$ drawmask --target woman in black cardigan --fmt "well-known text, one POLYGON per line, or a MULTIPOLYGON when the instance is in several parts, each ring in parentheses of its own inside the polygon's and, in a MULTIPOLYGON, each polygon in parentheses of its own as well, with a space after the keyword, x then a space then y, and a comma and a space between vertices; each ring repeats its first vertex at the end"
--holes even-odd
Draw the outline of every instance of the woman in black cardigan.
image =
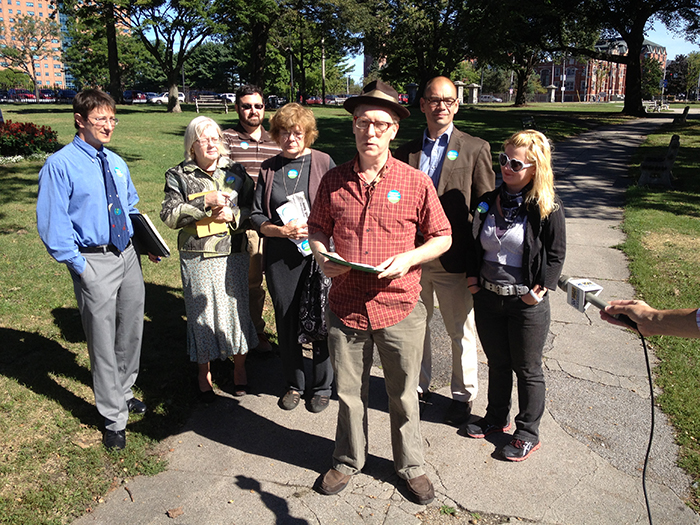
POLYGON ((303 193, 309 208, 313 203, 322 176, 335 165, 330 156, 310 147, 318 136, 315 119, 311 110, 293 102, 279 109, 270 120, 270 133, 283 152, 263 162, 259 176, 251 219, 252 223, 264 238, 264 262, 266 282, 274 306, 278 341, 287 387, 278 405, 285 410, 294 410, 306 392, 310 393, 308 408, 312 412, 320 412, 329 406, 333 374, 326 339, 312 342, 313 352, 312 378, 306 380, 302 345, 298 341, 300 298, 305 276, 312 262, 311 252, 302 253, 297 244, 308 247, 306 219, 285 221, 278 211, 279 207, 288 202, 291 195, 303 193))
POLYGON ((502 167, 503 185, 482 197, 475 213, 473 227, 477 256, 477 269, 468 276, 469 288, 474 295, 475 319, 479 336, 488 359, 489 375, 487 412, 485 416, 467 425, 466 432, 472 438, 482 438, 493 433, 509 431, 513 372, 517 375, 519 411, 515 419, 516 428, 512 440, 501 451, 502 458, 512 461, 522 461, 540 447, 539 424, 544 411, 545 387, 542 365, 542 355, 550 324, 550 309, 548 291, 555 289, 564 263, 566 247, 564 210, 560 199, 555 195, 551 162, 551 151, 547 138, 541 133, 530 129, 517 133, 507 140, 498 158, 502 167))

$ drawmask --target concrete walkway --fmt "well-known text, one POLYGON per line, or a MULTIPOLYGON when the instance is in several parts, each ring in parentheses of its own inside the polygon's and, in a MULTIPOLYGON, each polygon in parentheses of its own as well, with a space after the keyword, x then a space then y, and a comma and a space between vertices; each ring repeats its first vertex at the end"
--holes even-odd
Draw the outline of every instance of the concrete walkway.
MULTIPOLYGON (((566 305, 564 292, 553 293, 553 321, 546 350, 547 409, 541 425, 542 448, 519 465, 495 459, 494 451, 508 441, 509 435, 473 441, 440 421, 449 401, 449 387, 440 387, 421 415, 428 473, 435 484, 437 498, 429 507, 452 506, 479 513, 503 515, 503 523, 527 522, 575 525, 581 524, 610 525, 647 523, 641 476, 650 423, 649 390, 641 344, 633 334, 600 321, 596 310, 581 314, 566 305)), ((331 465, 338 401, 322 414, 311 414, 302 407, 288 413, 279 409, 276 402, 284 387, 278 360, 250 362, 249 382, 257 388, 256 394, 236 399, 223 394, 217 403, 197 410, 181 433, 165 440, 170 468, 157 476, 129 479, 109 494, 94 512, 79 519, 75 524, 375 524, 417 524, 424 508, 409 502, 391 463, 387 401, 380 368, 373 368, 369 413, 370 455, 366 468, 337 496, 322 496, 311 488, 331 465), (167 517, 169 509, 180 516, 167 517)), ((603 299, 633 297, 624 255, 612 247, 624 240, 619 227, 628 160, 645 136, 665 119, 643 119, 620 126, 594 131, 556 146, 555 161, 558 191, 566 203, 568 250, 564 273, 576 277, 588 277, 604 287, 603 299)), ((655 524, 700 524, 700 518, 684 504, 690 481, 675 465, 677 451, 667 419, 659 410, 647 484, 655 524)), ((433 325, 438 382, 446 385, 449 374, 448 343, 437 312, 433 325)), ((473 412, 483 415, 486 403, 486 358, 480 353, 481 390, 473 412)))

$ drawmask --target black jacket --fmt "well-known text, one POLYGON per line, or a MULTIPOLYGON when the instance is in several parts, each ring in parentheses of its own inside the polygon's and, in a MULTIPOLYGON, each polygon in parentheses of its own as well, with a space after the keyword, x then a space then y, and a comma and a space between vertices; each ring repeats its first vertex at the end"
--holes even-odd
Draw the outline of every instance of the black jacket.
MULTIPOLYGON (((563 205, 558 196, 554 198, 559 207, 545 219, 541 219, 538 207, 532 203, 527 205, 527 220, 524 244, 522 265, 524 284, 530 288, 537 284, 550 289, 556 289, 563 267, 566 249, 565 215, 563 205)), ((492 206, 496 206, 496 200, 499 193, 499 188, 483 195, 477 202, 484 202, 488 205, 488 209, 481 213, 475 209, 472 230, 477 258, 477 266, 476 273, 470 273, 469 276, 479 277, 481 264, 483 260, 483 250, 480 240, 480 236, 484 220, 492 206)))

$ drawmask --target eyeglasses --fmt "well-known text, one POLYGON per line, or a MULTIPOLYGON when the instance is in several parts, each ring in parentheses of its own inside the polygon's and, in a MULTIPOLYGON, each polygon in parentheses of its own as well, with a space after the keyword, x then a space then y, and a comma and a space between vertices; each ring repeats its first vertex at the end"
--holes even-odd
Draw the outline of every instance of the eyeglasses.
POLYGON ((499 155, 499 162, 502 167, 509 166, 511 170, 516 173, 523 169, 533 166, 535 165, 531 163, 524 163, 520 160, 516 159, 510 159, 505 153, 501 152, 499 155))
POLYGON ((450 98, 444 99, 435 97, 433 98, 427 99, 427 103, 431 109, 436 109, 442 102, 448 110, 458 101, 454 98, 450 98))
POLYGON ((197 140, 197 141, 200 145, 205 146, 208 144, 216 145, 220 145, 221 139, 218 137, 212 137, 206 138, 202 137, 197 140))
POLYGON ((120 121, 116 118, 100 117, 93 118, 93 121, 90 121, 89 116, 87 120, 89 120, 94 126, 99 127, 105 127, 109 121, 112 126, 116 126, 120 121))
POLYGON ((379 136, 386 132, 394 123, 393 122, 377 121, 372 121, 368 119, 364 118, 359 118, 355 116, 354 121, 355 126, 360 130, 364 131, 368 130, 371 124, 374 128, 376 135, 379 136))
POLYGON ((299 141, 303 139, 306 133, 302 132, 280 131, 279 134, 280 139, 284 140, 288 140, 292 137, 299 141))
POLYGON ((247 111, 253 108, 257 110, 263 110, 265 106, 264 104, 258 103, 254 104, 246 103, 241 103, 239 107, 243 110, 247 111))

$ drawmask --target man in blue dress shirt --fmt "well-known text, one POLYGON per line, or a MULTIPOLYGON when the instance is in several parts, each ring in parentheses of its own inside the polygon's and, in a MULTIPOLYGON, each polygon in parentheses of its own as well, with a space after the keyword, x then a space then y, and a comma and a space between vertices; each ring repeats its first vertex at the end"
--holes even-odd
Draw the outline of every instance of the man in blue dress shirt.
POLYGON ((72 142, 50 157, 40 171, 37 210, 38 232, 50 255, 68 267, 72 279, 89 351, 96 407, 105 420, 104 444, 106 448, 119 450, 125 448, 125 430, 129 412, 144 413, 147 405, 134 397, 132 389, 138 374, 142 339, 145 291, 139 258, 131 242, 133 231, 129 213, 136 212, 137 195, 124 160, 103 146, 109 143, 118 121, 115 117, 115 103, 109 95, 98 90, 89 89, 78 93, 74 99, 74 122, 77 132, 72 142))

